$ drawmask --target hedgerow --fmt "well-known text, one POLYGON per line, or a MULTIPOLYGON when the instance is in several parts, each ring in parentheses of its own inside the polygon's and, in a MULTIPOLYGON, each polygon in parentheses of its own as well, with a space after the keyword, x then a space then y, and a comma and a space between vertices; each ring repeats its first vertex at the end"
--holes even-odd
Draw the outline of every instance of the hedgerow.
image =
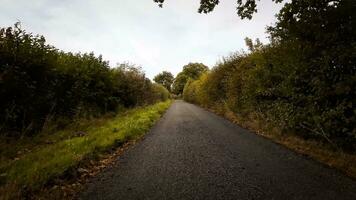
POLYGON ((34 35, 21 29, 18 23, 14 27, 0 28, 0 134, 17 137, 37 133, 50 123, 60 125, 66 124, 76 118, 99 116, 108 112, 114 112, 123 107, 131 107, 148 104, 167 99, 167 90, 151 83, 139 67, 128 64, 121 64, 115 68, 110 68, 108 62, 103 60, 101 56, 96 56, 92 53, 65 53, 48 44, 43 36, 34 35))
POLYGON ((208 107, 225 107, 244 119, 250 116, 258 116, 268 124, 279 128, 285 132, 293 133, 306 138, 319 138, 334 146, 338 146, 348 150, 356 150, 356 66, 356 31, 355 26, 356 16, 354 10, 356 6, 352 1, 292 1, 284 6, 278 16, 276 25, 268 28, 270 34, 271 44, 263 45, 259 42, 252 44, 250 39, 246 39, 250 52, 237 53, 224 59, 211 70, 197 80, 188 82, 183 92, 185 100, 208 107))

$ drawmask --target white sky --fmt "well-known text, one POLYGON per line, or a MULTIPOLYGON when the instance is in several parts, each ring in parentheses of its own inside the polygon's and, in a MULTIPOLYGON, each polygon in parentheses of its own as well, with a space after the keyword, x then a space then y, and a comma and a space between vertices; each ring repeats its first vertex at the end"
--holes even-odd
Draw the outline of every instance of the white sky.
POLYGON ((251 21, 247 20, 241 20, 236 14, 235 10, 236 0, 223 0, 211 14, 198 14, 199 0, 166 0, 163 8, 159 8, 152 0, 0 0, 0 27, 12 26, 18 20, 22 22, 22 27, 28 32, 44 35, 48 43, 64 51, 81 52, 93 52, 97 55, 102 54, 104 59, 110 61, 110 65, 114 66, 119 62, 128 62, 141 65, 149 78, 164 70, 177 74, 181 70, 182 66, 190 62, 201 62, 211 67, 215 64, 218 59, 231 53, 245 48, 244 39, 247 36, 254 39, 258 37, 263 42, 267 42, 265 27, 272 24, 275 20, 274 16, 280 8, 280 4, 275 4, 270 0, 261 0, 258 5, 258 12, 251 21))

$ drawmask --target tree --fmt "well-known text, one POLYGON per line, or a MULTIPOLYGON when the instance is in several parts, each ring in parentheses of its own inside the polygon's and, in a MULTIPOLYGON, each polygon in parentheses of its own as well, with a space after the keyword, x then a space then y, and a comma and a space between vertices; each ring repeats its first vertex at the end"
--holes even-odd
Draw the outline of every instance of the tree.
POLYGON ((283 132, 290 132, 305 138, 321 139, 335 147, 336 145, 350 151, 356 150, 356 108, 355 104, 356 94, 356 28, 356 5, 355 0, 290 0, 283 7, 278 15, 276 24, 268 28, 271 44, 264 45, 258 40, 254 43, 250 38, 244 39, 251 52, 225 59, 206 74, 208 78, 201 76, 197 81, 190 81, 186 84, 183 97, 188 101, 216 109, 221 105, 221 110, 231 110, 239 116, 249 118, 253 113, 264 117, 265 122, 277 127, 283 132))
POLYGON ((298 125, 309 128, 315 132, 330 137, 332 136, 342 138, 339 140, 355 142, 356 129, 354 125, 356 122, 355 111, 356 87, 356 53, 355 55, 356 43, 356 4, 354 0, 295 0, 285 4, 277 17, 278 20, 275 26, 268 29, 275 43, 281 45, 294 49, 294 53, 290 55, 303 64, 293 65, 295 75, 291 84, 291 88, 293 88, 293 98, 298 99, 295 106, 299 112, 295 118, 299 117, 301 122, 298 125), (336 127, 342 127, 342 130, 335 128, 336 127))
POLYGON ((173 84, 173 90, 172 88, 173 93, 178 94, 182 94, 184 87, 188 80, 191 79, 195 80, 199 78, 204 72, 208 71, 208 67, 201 63, 189 63, 183 67, 183 71, 178 74, 173 84))
MULTIPOLYGON (((253 14, 257 12, 257 5, 256 0, 245 0, 246 1, 241 0, 237 0, 237 8, 236 6, 238 17, 239 15, 242 19, 246 18, 251 19, 253 14)), ((200 0, 200 6, 198 10, 199 13, 204 13, 206 14, 213 11, 214 9, 220 2, 219 0, 200 0)), ((154 2, 158 3, 160 7, 162 7, 164 2, 164 0, 154 0, 154 2)), ((283 1, 284 0, 271 0, 274 2, 279 3, 283 1)))
POLYGON ((182 94, 183 90, 185 85, 189 79, 189 77, 182 72, 180 72, 176 77, 172 86, 172 93, 176 94, 177 95, 182 94))
POLYGON ((159 84, 163 85, 168 91, 171 91, 171 86, 174 80, 174 76, 172 75, 173 74, 167 71, 164 71, 160 73, 154 77, 154 81, 159 84))
POLYGON ((248 48, 248 50, 252 52, 260 50, 263 48, 263 44, 260 41, 258 37, 255 41, 255 43, 252 42, 254 41, 250 38, 247 37, 243 40, 245 40, 245 43, 248 48))

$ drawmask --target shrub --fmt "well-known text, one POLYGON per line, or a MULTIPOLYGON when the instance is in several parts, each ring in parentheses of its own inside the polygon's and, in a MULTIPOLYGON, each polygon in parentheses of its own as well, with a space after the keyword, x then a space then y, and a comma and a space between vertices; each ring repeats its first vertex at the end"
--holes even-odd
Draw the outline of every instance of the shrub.
POLYGON ((168 98, 166 92, 151 83, 139 67, 125 63, 113 69, 110 68, 108 62, 103 60, 101 56, 96 56, 92 53, 65 53, 47 44, 43 36, 33 35, 19 28, 19 23, 14 26, 0 29, 0 134, 14 136, 36 134, 50 120, 79 117, 98 116, 107 112, 114 112, 120 107, 131 107, 153 103, 159 100, 168 98))
POLYGON ((170 98, 170 94, 167 88, 160 84, 152 84, 153 93, 154 97, 153 99, 157 99, 161 101, 165 101, 169 99, 170 98))
POLYGON ((355 110, 356 88, 355 48, 356 34, 354 27, 356 5, 351 1, 336 1, 324 0, 322 1, 292 1, 285 4, 280 13, 276 25, 268 28, 271 38, 271 45, 262 45, 259 41, 254 45, 251 39, 245 39, 251 53, 239 53, 226 58, 203 77, 186 85, 184 91, 184 99, 205 106, 224 105, 241 117, 246 117, 257 112, 267 123, 289 132, 293 132, 307 138, 319 138, 348 150, 356 150, 356 114, 355 110))
POLYGON ((355 122, 356 115, 353 108, 353 95, 335 95, 352 88, 356 84, 351 81, 355 74, 345 74, 334 84, 339 85, 343 85, 344 89, 338 87, 341 91, 330 90, 328 85, 320 81, 317 86, 307 86, 310 84, 316 84, 314 77, 305 77, 299 70, 304 69, 309 64, 299 57, 298 48, 293 48, 291 45, 279 44, 265 46, 258 51, 252 52, 249 54, 236 54, 225 59, 210 71, 202 76, 197 80, 189 80, 185 86, 183 96, 185 100, 194 103, 207 107, 215 108, 227 105, 229 109, 242 118, 247 118, 255 113, 262 117, 265 122, 287 132, 292 132, 306 138, 319 138, 333 145, 337 145, 347 150, 351 150, 355 149, 356 141, 355 122), (320 91, 324 90, 324 94, 315 91, 313 87, 320 91), (299 82, 303 77, 303 84, 299 82), (326 98, 325 94, 331 96, 326 98))

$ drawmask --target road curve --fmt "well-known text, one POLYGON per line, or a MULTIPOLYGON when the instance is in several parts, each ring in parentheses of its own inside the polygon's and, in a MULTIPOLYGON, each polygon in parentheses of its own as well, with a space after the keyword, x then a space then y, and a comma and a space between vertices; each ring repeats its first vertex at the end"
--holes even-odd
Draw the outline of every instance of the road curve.
POLYGON ((175 101, 162 118, 151 130, 142 141, 130 149, 122 156, 118 160, 115 166, 103 172, 88 183, 86 189, 80 195, 80 199, 209 199, 319 199, 323 200, 330 199, 356 199, 356 181, 349 178, 335 170, 331 169, 250 132, 216 115, 194 105, 181 101, 175 101))

